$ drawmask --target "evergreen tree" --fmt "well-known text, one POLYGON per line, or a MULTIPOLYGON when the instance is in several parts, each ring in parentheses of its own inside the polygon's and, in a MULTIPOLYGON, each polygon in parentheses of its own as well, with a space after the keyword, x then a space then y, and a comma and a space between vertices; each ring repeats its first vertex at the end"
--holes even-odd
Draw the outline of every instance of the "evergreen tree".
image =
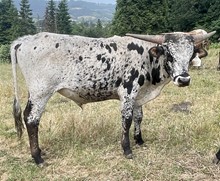
POLYGON ((83 26, 83 30, 82 34, 83 36, 92 37, 97 37, 96 30, 96 25, 92 22, 83 22, 82 21, 81 26, 83 26))
POLYGON ((173 0, 171 0, 170 3, 171 3, 170 8, 170 25, 174 32, 175 31, 189 31, 196 26, 196 22, 201 18, 201 14, 199 14, 197 3, 198 0, 180 0, 177 2, 173 0))
POLYGON ((112 36, 108 33, 110 33, 110 23, 108 24, 102 25, 102 24, 101 20, 98 19, 96 24, 91 22, 83 22, 79 23, 73 22, 72 30, 72 34, 77 35, 79 35, 84 36, 97 38, 102 37, 107 37, 112 36))
POLYGON ((130 19, 132 18, 130 16, 132 12, 129 12, 128 9, 127 4, 128 6, 127 0, 117 0, 116 10, 115 13, 112 23, 112 32, 113 34, 122 35, 126 34, 127 32, 131 32, 131 28, 129 27, 131 23, 130 19))
POLYGON ((104 31, 101 20, 99 19, 98 18, 95 29, 96 33, 96 37, 103 37, 104 35, 104 31))
POLYGON ((83 33, 84 27, 82 23, 72 22, 72 29, 71 34, 76 35, 83 35, 83 33))
POLYGON ((54 1, 53 0, 49 0, 47 4, 46 11, 45 10, 44 25, 44 31, 51 32, 57 32, 56 19, 56 5, 54 1))
POLYGON ((33 21, 32 16, 32 10, 30 9, 30 5, 28 0, 21 0, 20 6, 20 10, 19 13, 22 32, 22 35, 32 34, 36 33, 36 28, 33 21))
POLYGON ((71 18, 68 12, 68 8, 67 1, 65 0, 60 0, 62 1, 58 4, 57 17, 57 32, 63 34, 70 34, 72 30, 71 25, 71 18))
POLYGON ((155 34, 163 32, 163 30, 165 30, 168 23, 167 20, 168 7, 167 0, 117 0, 116 11, 113 19, 112 26, 112 33, 114 34, 123 35, 128 32, 137 33, 148 33, 155 34))
POLYGON ((103 37, 108 37, 112 36, 111 32, 111 28, 112 26, 111 22, 106 23, 103 27, 103 37))
POLYGON ((201 24, 206 27, 207 30, 211 31, 216 30, 217 32, 213 37, 213 38, 218 39, 220 35, 220 5, 219 0, 212 0, 206 3, 210 5, 209 6, 208 10, 206 14, 206 16, 204 16, 202 20, 203 20, 200 24, 201 26, 201 24))
POLYGON ((197 28, 203 29, 207 31, 211 31, 215 30, 218 32, 210 39, 217 39, 218 36, 219 38, 220 30, 220 5, 219 0, 178 0, 180 1, 173 0, 169 0, 169 23, 169 27, 171 31, 190 31, 194 29, 199 29, 197 28))
POLYGON ((19 25, 18 21, 19 21, 18 17, 18 13, 17 10, 14 5, 12 0, 4 0, 0 1, 0 44, 8 44, 13 40, 19 36, 19 25))

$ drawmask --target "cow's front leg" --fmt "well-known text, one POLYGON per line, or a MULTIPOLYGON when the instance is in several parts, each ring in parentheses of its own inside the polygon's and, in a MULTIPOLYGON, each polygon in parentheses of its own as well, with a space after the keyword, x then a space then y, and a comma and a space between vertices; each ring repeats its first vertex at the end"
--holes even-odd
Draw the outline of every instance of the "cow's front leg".
POLYGON ((129 100, 126 100, 126 101, 122 103, 122 111, 121 109, 122 116, 122 137, 121 144, 124 151, 124 154, 126 158, 131 159, 132 157, 132 152, 130 147, 129 132, 130 126, 131 128, 133 113, 133 101, 129 100))
POLYGON ((136 144, 141 145, 145 142, 143 140, 142 137, 141 128, 141 124, 143 116, 142 106, 134 106, 133 116, 134 126, 134 137, 136 144))

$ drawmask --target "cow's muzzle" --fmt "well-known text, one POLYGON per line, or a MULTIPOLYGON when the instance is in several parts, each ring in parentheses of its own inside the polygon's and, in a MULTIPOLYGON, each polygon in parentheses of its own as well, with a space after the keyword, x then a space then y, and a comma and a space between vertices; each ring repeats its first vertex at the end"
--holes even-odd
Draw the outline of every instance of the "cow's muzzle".
POLYGON ((190 82, 190 75, 188 73, 184 72, 183 74, 179 75, 174 78, 174 84, 180 87, 182 87, 189 86, 190 82))

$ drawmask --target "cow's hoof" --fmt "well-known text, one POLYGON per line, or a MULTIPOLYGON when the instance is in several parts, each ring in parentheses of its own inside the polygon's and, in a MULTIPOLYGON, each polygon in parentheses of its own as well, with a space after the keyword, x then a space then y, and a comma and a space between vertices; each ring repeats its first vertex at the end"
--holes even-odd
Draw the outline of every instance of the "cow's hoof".
POLYGON ((135 143, 138 145, 143 145, 144 143, 144 142, 142 138, 141 133, 139 134, 134 136, 135 143))
POLYGON ((145 143, 144 142, 141 138, 141 140, 136 140, 136 144, 139 146, 141 146, 145 143))
POLYGON ((45 163, 41 163, 37 165, 39 168, 44 168, 45 167, 45 163))
POLYGON ((50 165, 49 163, 45 162, 41 163, 36 165, 40 168, 44 168, 50 165))
POLYGON ((38 167, 43 167, 44 164, 44 160, 40 157, 42 156, 37 156, 39 157, 33 157, 35 162, 38 167))
POLYGON ((216 157, 218 156, 215 156, 212 162, 215 164, 219 164, 220 160, 216 157))
POLYGON ((131 153, 129 154, 125 154, 125 158, 129 159, 133 159, 133 154, 131 153))
POLYGON ((129 149, 124 151, 125 158, 130 159, 134 158, 133 157, 132 151, 129 149))

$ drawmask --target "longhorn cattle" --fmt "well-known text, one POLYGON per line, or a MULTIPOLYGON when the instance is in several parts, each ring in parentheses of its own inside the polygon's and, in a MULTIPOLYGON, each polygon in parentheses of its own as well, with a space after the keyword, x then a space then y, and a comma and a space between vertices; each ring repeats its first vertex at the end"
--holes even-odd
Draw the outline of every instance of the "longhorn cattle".
POLYGON ((97 39, 85 37, 55 34, 43 32, 32 36, 25 36, 13 42, 11 46, 11 56, 14 82, 15 96, 13 110, 18 136, 22 135, 23 124, 21 117, 21 110, 18 95, 17 86, 16 64, 18 63, 26 82, 29 94, 28 100, 24 113, 24 120, 27 130, 29 138, 31 154, 36 164, 41 165, 44 161, 41 156, 41 150, 38 143, 38 128, 41 116, 44 110, 46 104, 52 95, 56 92, 74 101, 80 106, 87 103, 112 99, 119 99, 121 104, 122 124, 122 138, 121 143, 124 153, 127 158, 132 158, 132 151, 130 147, 129 132, 130 127, 133 119, 135 127, 134 138, 137 144, 143 144, 141 129, 142 113, 142 105, 153 99, 159 95, 163 87, 172 80, 174 84, 180 87, 188 86, 190 83, 190 76, 188 72, 189 63, 195 53, 194 45, 211 36, 216 32, 212 32, 205 35, 170 34, 162 35, 144 35, 128 34, 124 37, 115 36, 108 38, 101 38, 97 39))

